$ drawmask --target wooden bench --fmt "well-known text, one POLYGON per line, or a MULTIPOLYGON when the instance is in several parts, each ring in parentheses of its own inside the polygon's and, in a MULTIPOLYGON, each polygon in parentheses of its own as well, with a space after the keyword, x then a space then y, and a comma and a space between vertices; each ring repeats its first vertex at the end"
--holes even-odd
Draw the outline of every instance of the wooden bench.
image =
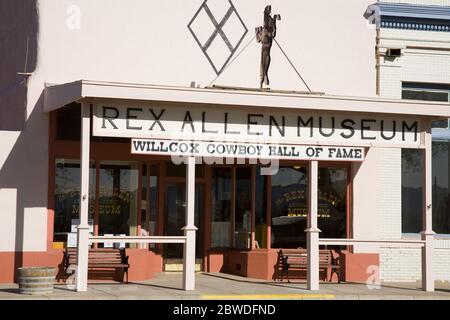
MULTIPOLYGON (((89 249, 88 264, 88 270, 120 269, 122 270, 122 283, 126 273, 126 282, 128 282, 128 271, 129 265, 128 260, 128 256, 125 255, 125 249, 117 249, 99 248, 97 249, 89 249)), ((64 259, 65 263, 65 271, 67 275, 67 269, 68 269, 70 265, 77 265, 77 248, 66 248, 64 259)))
MULTIPOLYGON (((296 271, 307 272, 307 250, 303 249, 283 249, 278 251, 278 260, 277 265, 279 266, 280 276, 280 281, 283 281, 285 275, 289 283, 290 282, 289 275, 289 271, 296 271)), ((328 276, 328 273, 330 273, 330 282, 334 273, 336 273, 340 284, 339 267, 339 258, 334 258, 331 250, 319 250, 319 271, 326 276, 323 279, 327 280, 328 276)))

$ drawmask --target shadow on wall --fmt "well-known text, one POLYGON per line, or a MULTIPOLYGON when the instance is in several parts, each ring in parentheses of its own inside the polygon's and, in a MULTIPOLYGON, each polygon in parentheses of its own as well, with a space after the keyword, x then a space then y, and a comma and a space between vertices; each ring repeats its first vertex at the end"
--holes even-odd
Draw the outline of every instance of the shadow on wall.
MULTIPOLYGON (((0 261, 0 270, 6 270, 7 275, 1 275, 9 278, 12 262, 14 266, 14 278, 16 279, 17 268, 26 264, 23 252, 27 250, 25 246, 40 247, 31 241, 25 241, 25 221, 28 221, 27 232, 39 233, 43 228, 33 225, 34 221, 47 221, 47 215, 41 217, 43 207, 47 209, 48 169, 48 116, 43 111, 43 95, 42 93, 27 119, 27 87, 28 77, 16 73, 21 72, 31 73, 35 70, 37 62, 37 49, 38 17, 37 0, 23 0, 19 1, 0 1, 0 139, 9 135, 4 131, 20 131, 19 135, 11 149, 6 148, 0 152, 8 152, 5 162, 0 164, 0 189, 10 189, 16 191, 17 199, 8 198, 9 193, 4 193, 2 201, 6 201, 4 205, 0 204, 0 208, 10 207, 8 201, 15 207, 15 213, 12 209, 0 213, 7 225, 14 226, 11 220, 15 218, 14 243, 14 248, 8 248, 8 252, 14 250, 14 257, 5 261, 0 261), (29 215, 39 215, 33 217, 29 215)), ((39 260, 32 263, 39 264, 39 260)))
POLYGON ((37 45, 38 23, 37 0, 22 0, 18 1, 1 1, 0 5, 0 105, 0 130, 19 131, 25 127, 27 96, 27 76, 17 74, 18 72, 25 73, 30 73, 35 70, 37 62, 37 45))
MULTIPOLYGON (((48 116, 43 111, 43 93, 42 93, 35 106, 17 140, 7 156, 6 160, 0 168, 0 189, 11 189, 16 190, 15 209, 14 269, 14 279, 16 279, 17 268, 24 265, 24 251, 29 251, 29 245, 35 246, 37 243, 30 243, 31 239, 25 243, 25 232, 30 232, 34 235, 41 233, 42 227, 36 227, 33 223, 38 220, 40 225, 43 218, 47 226, 47 210, 45 210, 45 217, 40 216, 41 212, 33 210, 38 209, 47 208, 48 199, 48 116), (25 221, 27 221, 27 231, 25 231, 25 221), (40 215, 33 217, 30 215, 40 215)), ((7 224, 11 225, 12 213, 8 212, 0 213, 7 220, 7 224)), ((46 251, 47 247, 47 236, 39 234, 44 237, 46 242, 45 247, 41 251, 46 251)), ((7 262, 10 269, 10 262, 0 261, 0 265, 7 262)), ((14 199, 1 199, 4 201, 14 201, 14 199)), ((36 239, 36 241, 41 242, 41 240, 36 239)))

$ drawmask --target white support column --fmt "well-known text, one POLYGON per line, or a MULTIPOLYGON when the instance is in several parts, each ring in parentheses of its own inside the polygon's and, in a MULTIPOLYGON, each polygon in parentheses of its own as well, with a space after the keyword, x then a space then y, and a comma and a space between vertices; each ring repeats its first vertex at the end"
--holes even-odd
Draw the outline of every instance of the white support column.
POLYGON ((186 225, 183 229, 186 237, 186 242, 184 246, 183 273, 183 289, 187 291, 195 290, 195 263, 196 233, 197 229, 195 226, 195 164, 196 160, 195 157, 189 157, 187 160, 186 183, 186 225))
POLYGON ((307 289, 312 291, 319 290, 319 233, 322 231, 318 229, 318 221, 317 223, 318 215, 318 161, 310 161, 308 171, 308 227, 305 231, 307 234, 307 253, 308 251, 307 259, 308 263, 307 270, 307 289))
POLYGON ((435 234, 432 229, 432 145, 431 122, 429 121, 422 121, 423 131, 423 143, 426 148, 422 150, 423 156, 423 164, 424 168, 423 177, 423 225, 422 238, 425 242, 425 245, 422 250, 422 287, 424 291, 431 292, 435 291, 435 282, 433 270, 433 248, 434 236, 435 234))
POLYGON ((89 239, 88 209, 89 207, 89 175, 90 143, 90 104, 83 101, 81 108, 81 181, 80 204, 80 223, 77 230, 77 265, 76 288, 77 292, 83 292, 87 291, 88 267, 89 239))

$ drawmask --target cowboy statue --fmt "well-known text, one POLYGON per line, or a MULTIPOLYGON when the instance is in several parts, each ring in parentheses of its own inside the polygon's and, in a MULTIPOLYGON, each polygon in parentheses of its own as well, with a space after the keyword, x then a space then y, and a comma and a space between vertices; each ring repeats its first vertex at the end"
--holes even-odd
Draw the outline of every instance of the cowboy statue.
POLYGON ((271 6, 267 5, 264 11, 264 27, 256 27, 256 36, 257 42, 262 44, 261 57, 260 82, 260 87, 263 88, 263 84, 269 85, 269 81, 268 72, 270 66, 271 58, 270 53, 273 41, 276 36, 276 21, 281 20, 281 16, 277 15, 271 16, 271 6))

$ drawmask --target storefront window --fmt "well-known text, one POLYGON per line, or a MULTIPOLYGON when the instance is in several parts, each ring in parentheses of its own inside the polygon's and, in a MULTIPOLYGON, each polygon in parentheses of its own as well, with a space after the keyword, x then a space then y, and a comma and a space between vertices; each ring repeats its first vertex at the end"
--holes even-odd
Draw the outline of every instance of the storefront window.
MULTIPOLYGON (((184 235, 183 227, 186 227, 186 209, 187 205, 186 200, 186 182, 171 182, 166 184, 165 189, 165 205, 164 209, 165 215, 164 236, 180 236, 184 235)), ((196 233, 196 257, 200 259, 203 255, 203 245, 202 241, 204 232, 204 226, 203 222, 204 218, 204 183, 195 183, 195 198, 194 202, 195 206, 194 211, 194 225, 199 229, 196 233)), ((164 247, 164 257, 167 263, 179 263, 183 257, 183 246, 176 244, 166 244, 164 247)))
POLYGON ((449 195, 450 173, 449 166, 450 168, 450 142, 433 142, 433 164, 432 168, 433 184, 433 231, 439 234, 450 234, 450 199, 449 195))
MULTIPOLYGON (((307 170, 306 166, 294 166, 292 167, 281 167, 276 175, 272 176, 272 227, 271 242, 272 248, 306 248, 306 235, 304 231, 307 227, 308 207, 308 185, 307 170)), ((347 235, 347 190, 348 180, 346 168, 334 167, 325 167, 319 168, 318 193, 318 226, 321 231, 320 238, 345 238, 347 235)))
MULTIPOLYGON (((68 242, 69 238, 76 235, 76 231, 74 228, 79 222, 80 207, 79 203, 80 199, 80 166, 79 161, 73 160, 57 159, 55 165, 55 191, 54 242, 68 242)), ((92 226, 95 204, 95 168, 94 163, 91 163, 91 167, 89 171, 89 221, 92 226)))
POLYGON ((422 192, 423 168, 421 154, 421 150, 415 149, 402 149, 402 233, 418 233, 422 231, 422 219, 423 201, 422 192))
MULTIPOLYGON (((450 234, 450 230, 449 173, 450 161, 448 152, 449 146, 448 135, 449 137, 449 119, 432 121, 433 135, 432 174, 433 230, 437 233, 446 234, 450 234)), ((421 150, 403 149, 402 152, 402 233, 420 233, 423 229, 422 221, 423 199, 422 191, 423 181, 423 164, 421 156, 421 150)), ((450 100, 450 88, 448 84, 440 84, 402 83, 402 99, 449 102, 450 100)))
POLYGON ((307 227, 307 199, 308 195, 307 182, 307 170, 305 166, 297 166, 293 167, 280 167, 277 174, 273 175, 271 180, 272 200, 272 221, 271 248, 291 248, 306 247, 306 239, 304 231, 307 227))
MULTIPOLYGON (((402 233, 420 233, 423 229, 422 217, 423 207, 423 160, 421 156, 422 150, 414 149, 402 149, 402 233)), ((432 173, 433 231, 439 234, 450 234, 450 211, 449 188, 450 173, 449 148, 450 142, 444 141, 434 141, 432 145, 432 173)))
MULTIPOLYGON (((172 162, 167 162, 166 165, 166 176, 169 177, 176 177, 185 178, 186 176, 186 164, 181 164, 177 165, 172 162)), ((195 177, 200 178, 204 177, 204 165, 202 164, 197 164, 195 170, 195 177)))
POLYGON ((231 246, 230 231, 231 233, 231 221, 232 199, 232 181, 231 168, 213 168, 212 177, 213 177, 212 186, 212 224, 211 237, 212 239, 211 248, 226 248, 231 246))
MULTIPOLYGON (((402 99, 415 100, 433 101, 446 102, 450 102, 450 87, 445 84, 436 84, 412 83, 404 82, 402 85, 402 99)), ((444 119, 442 120, 437 120, 432 122, 432 127, 435 128, 449 129, 449 119, 444 119)))
MULTIPOLYGON (((158 166, 154 165, 148 166, 147 164, 143 164, 142 168, 141 185, 141 236, 155 236, 157 232, 156 226, 157 220, 157 203, 158 171, 158 166)), ((153 244, 141 244, 139 248, 148 248, 155 249, 157 245, 153 244)))
POLYGON ((245 168, 236 168, 236 186, 235 209, 235 218, 234 243, 236 248, 241 249, 250 249, 251 229, 251 225, 252 221, 251 217, 252 203, 252 170, 249 166, 245 168))
POLYGON ((142 183, 141 206, 141 234, 145 236, 146 235, 156 235, 157 207, 158 168, 156 165, 148 166, 144 163, 142 170, 142 175, 141 179, 142 183))
POLYGON ((255 183, 256 191, 255 218, 255 232, 256 248, 267 248, 267 208, 267 199, 266 176, 261 174, 261 168, 257 168, 256 171, 256 185, 255 183))
MULTIPOLYGON (((137 163, 117 162, 101 163, 100 168, 99 228, 99 235, 118 235, 137 236, 137 206, 138 176, 139 172, 137 163)), ((110 244, 105 244, 105 247, 113 246, 110 244)))
POLYGON ((319 168, 318 195, 318 226, 321 231, 320 237, 325 238, 346 238, 347 234, 347 198, 348 172, 347 168, 339 167, 325 167, 323 168, 319 168))

